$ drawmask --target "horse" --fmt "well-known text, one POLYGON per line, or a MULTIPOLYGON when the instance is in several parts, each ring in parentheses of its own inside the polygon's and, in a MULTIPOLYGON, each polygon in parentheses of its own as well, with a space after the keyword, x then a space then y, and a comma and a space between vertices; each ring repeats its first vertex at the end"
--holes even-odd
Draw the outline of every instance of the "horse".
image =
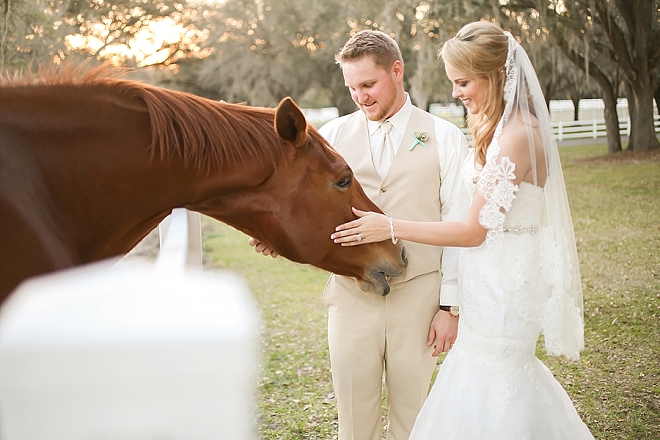
POLYGON ((165 89, 115 75, 105 68, 71 69, 30 78, 3 78, 0 84, 0 303, 25 278, 126 254, 175 208, 182 207, 212 217, 256 238, 287 259, 355 278, 362 290, 386 296, 389 291, 388 278, 400 276, 406 267, 405 249, 387 241, 348 248, 334 244, 330 237, 336 226, 355 218, 350 207, 379 212, 378 207, 367 197, 346 162, 307 121, 293 99, 285 97, 275 109, 219 102, 188 93, 165 89))

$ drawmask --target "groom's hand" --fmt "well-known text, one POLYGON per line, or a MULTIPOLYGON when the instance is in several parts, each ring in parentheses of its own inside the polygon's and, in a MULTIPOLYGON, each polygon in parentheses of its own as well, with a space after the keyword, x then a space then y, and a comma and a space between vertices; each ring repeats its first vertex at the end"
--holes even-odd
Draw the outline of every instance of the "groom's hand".
POLYGON ((427 345, 435 347, 432 356, 437 357, 440 353, 449 351, 456 339, 458 327, 458 317, 454 317, 449 313, 442 310, 438 310, 430 325, 427 345))
POLYGON ((266 256, 270 256, 274 258, 278 257, 279 255, 276 251, 268 246, 262 242, 252 237, 251 237, 248 242, 249 245, 254 247, 257 253, 261 253, 266 256))

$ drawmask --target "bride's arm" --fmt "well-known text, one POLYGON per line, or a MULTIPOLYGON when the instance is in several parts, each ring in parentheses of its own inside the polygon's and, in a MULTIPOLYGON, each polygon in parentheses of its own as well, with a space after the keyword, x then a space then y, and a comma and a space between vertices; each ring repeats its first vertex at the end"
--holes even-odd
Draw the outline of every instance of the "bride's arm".
MULTIPOLYGON (((467 217, 461 221, 439 222, 423 222, 392 219, 392 228, 394 232, 394 238, 432 245, 459 247, 472 247, 481 245, 485 239, 487 231, 479 222, 478 213, 485 202, 483 198, 477 195, 474 199, 467 217)), ((386 240, 393 238, 389 218, 382 214, 362 211, 352 208, 358 219, 338 226, 335 233, 331 237, 335 242, 345 246, 349 246, 386 240), (360 242, 356 239, 358 232, 360 236, 360 242)))
MULTIPOLYGON (((336 232, 331 235, 332 239, 343 246, 350 246, 396 238, 420 243, 440 246, 463 247, 474 247, 479 246, 485 241, 488 231, 480 222, 480 213, 487 201, 478 190, 474 197, 467 217, 461 221, 431 222, 422 222, 392 219, 390 224, 390 218, 382 214, 361 211, 352 208, 358 219, 341 225, 336 228, 336 232)), ((510 182, 514 185, 517 192, 517 186, 531 171, 531 166, 526 126, 520 122, 514 120, 500 136, 501 149, 498 161, 502 160, 514 166, 513 175, 510 182)), ((500 211, 505 212, 504 208, 500 207, 500 211)))
POLYGON ((474 199, 469 212, 465 219, 460 221, 438 222, 419 222, 393 219, 392 225, 394 230, 395 237, 405 240, 421 243, 440 246, 463 247, 473 247, 480 246, 485 240, 488 231, 479 222, 479 213, 484 203, 484 199, 478 195, 474 199))

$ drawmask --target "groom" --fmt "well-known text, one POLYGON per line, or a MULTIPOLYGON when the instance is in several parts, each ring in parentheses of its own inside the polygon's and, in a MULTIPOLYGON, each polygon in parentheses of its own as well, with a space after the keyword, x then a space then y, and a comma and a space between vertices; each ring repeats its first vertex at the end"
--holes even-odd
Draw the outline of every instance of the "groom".
MULTIPOLYGON (((328 336, 333 382, 338 407, 340 440, 381 440, 381 402, 384 382, 389 410, 387 428, 387 440, 407 440, 417 415, 426 397, 438 354, 449 350, 457 334, 458 319, 455 306, 458 302, 457 249, 436 247, 406 242, 408 268, 402 277, 390 280, 391 293, 383 297, 360 291, 353 279, 332 274, 324 290, 324 302, 328 312, 328 336)), ((319 131, 346 160, 369 197, 388 215, 401 219, 427 221, 459 220, 461 211, 465 215, 469 200, 458 200, 461 186, 460 169, 467 152, 466 140, 459 128, 412 105, 403 88, 404 65, 398 45, 389 35, 378 31, 361 31, 351 38, 334 58, 342 70, 345 82, 359 111, 326 123, 319 131), (417 143, 412 133, 425 133, 423 144, 417 143), (460 204, 455 219, 448 213, 460 204)), ((269 248, 251 238, 255 251, 276 256, 269 248)))

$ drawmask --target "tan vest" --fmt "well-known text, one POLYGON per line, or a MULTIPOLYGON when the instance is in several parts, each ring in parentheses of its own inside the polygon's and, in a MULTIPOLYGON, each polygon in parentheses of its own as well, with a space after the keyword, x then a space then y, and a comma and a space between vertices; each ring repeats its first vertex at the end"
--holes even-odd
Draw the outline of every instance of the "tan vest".
MULTIPOLYGON (((441 221, 440 184, 440 170, 437 146, 434 138, 435 128, 433 116, 413 106, 413 110, 401 145, 387 174, 382 181, 373 164, 367 123, 367 119, 361 111, 357 111, 348 117, 337 142, 334 148, 345 158, 368 197, 388 215, 398 219, 421 221, 441 221), (426 143, 428 148, 418 144, 411 152, 409 148, 415 139, 410 135, 415 131, 425 131, 430 134, 430 138, 426 143)), ((403 282, 422 274, 441 270, 442 247, 403 241, 408 257, 408 268, 402 277, 391 280, 391 284, 403 282)))

